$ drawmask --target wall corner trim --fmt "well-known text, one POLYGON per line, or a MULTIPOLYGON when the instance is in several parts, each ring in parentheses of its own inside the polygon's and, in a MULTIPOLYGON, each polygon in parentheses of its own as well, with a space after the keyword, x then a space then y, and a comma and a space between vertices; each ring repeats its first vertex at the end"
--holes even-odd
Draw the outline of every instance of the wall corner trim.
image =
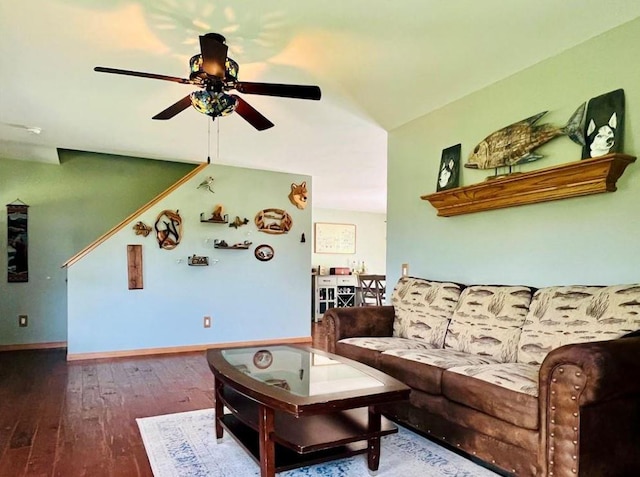
POLYGON ((134 212, 122 221, 86 247, 67 260, 60 268, 67 268, 74 264, 87 255, 101 244, 119 231, 138 216, 143 213, 200 172, 209 165, 204 162, 153 199, 134 212))

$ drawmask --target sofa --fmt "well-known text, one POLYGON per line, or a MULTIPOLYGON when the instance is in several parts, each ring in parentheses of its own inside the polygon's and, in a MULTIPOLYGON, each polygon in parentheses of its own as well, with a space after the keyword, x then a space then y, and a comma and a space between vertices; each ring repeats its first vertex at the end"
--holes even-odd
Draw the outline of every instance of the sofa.
POLYGON ((329 351, 365 363, 400 380, 412 388, 409 401, 384 406, 383 414, 492 467, 504 475, 566 477, 640 476, 640 290, 640 285, 597 286, 556 286, 537 289, 526 286, 496 285, 464 285, 403 276, 394 288, 390 306, 378 306, 330 309, 323 317, 329 351))

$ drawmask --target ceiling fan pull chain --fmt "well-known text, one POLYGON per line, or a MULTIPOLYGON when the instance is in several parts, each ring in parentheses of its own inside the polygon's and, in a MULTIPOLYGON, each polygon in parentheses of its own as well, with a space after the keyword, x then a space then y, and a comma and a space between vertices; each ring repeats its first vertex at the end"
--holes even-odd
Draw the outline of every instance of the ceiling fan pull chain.
POLYGON ((207 120, 208 128, 208 146, 207 150, 208 154, 207 159, 207 164, 209 164, 211 163, 210 154, 211 147, 210 140, 210 126, 211 122, 207 120))

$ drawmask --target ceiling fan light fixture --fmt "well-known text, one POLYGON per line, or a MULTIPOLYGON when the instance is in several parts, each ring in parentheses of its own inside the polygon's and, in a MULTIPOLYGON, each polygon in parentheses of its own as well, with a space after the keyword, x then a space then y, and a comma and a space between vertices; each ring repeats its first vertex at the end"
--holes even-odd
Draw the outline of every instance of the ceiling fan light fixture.
POLYGON ((194 80, 193 79, 198 77, 202 78, 206 77, 206 74, 202 68, 203 63, 202 54, 198 54, 191 57, 189 61, 190 73, 190 79, 194 80))
POLYGON ((236 82, 238 77, 239 67, 238 63, 231 58, 227 57, 225 63, 225 77, 226 81, 236 82))
POLYGON ((226 116, 232 113, 236 108, 236 99, 233 97, 224 93, 220 93, 204 90, 191 92, 190 97, 192 105, 199 112, 213 117, 222 116, 226 116))

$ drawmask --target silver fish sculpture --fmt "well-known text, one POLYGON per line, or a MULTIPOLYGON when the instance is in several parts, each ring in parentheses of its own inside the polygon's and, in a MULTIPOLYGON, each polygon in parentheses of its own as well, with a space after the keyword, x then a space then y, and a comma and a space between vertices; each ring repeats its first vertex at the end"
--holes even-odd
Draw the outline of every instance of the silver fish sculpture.
POLYGON ((544 111, 533 116, 505 127, 491 134, 476 146, 470 155, 464 167, 475 169, 490 169, 532 162, 545 157, 532 151, 549 141, 561 135, 567 135, 576 143, 584 146, 583 123, 583 117, 586 103, 583 103, 573 114, 564 127, 556 127, 549 124, 535 125, 537 121, 549 111, 544 111))

